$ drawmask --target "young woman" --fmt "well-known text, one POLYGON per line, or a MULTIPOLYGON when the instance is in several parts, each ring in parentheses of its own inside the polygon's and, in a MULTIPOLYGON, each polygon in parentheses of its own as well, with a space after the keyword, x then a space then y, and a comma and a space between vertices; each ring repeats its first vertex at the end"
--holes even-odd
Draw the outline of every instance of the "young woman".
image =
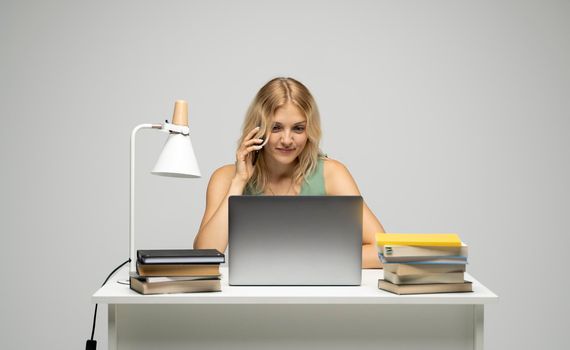
MULTIPOLYGON (((321 153, 319 147, 321 136, 320 116, 315 102, 310 92, 304 85, 292 78, 275 78, 261 88, 248 109, 243 126, 242 136, 239 141, 235 164, 222 166, 213 173, 208 186, 205 212, 197 235, 194 242, 194 248, 214 248, 222 252, 226 250, 228 242, 228 197, 232 195, 360 195, 360 191, 347 168, 340 162, 329 158, 321 153)), ((375 242, 375 233, 384 231, 383 226, 364 202, 363 215, 363 243, 362 254, 363 268, 380 268, 375 242)))

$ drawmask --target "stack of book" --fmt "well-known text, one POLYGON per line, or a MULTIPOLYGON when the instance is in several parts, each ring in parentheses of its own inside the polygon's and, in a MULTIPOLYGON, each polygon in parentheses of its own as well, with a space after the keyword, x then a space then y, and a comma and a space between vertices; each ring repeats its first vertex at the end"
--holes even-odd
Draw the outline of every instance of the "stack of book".
POLYGON ((132 273, 130 277, 130 288, 142 294, 186 293, 193 292, 212 292, 221 290, 219 265, 225 261, 225 255, 214 249, 195 249, 191 250, 137 250, 136 273, 132 273))
POLYGON ((467 262, 468 248, 456 234, 377 234, 376 237, 379 256, 384 266, 384 278, 378 281, 378 288, 397 294, 416 294, 462 292, 472 292, 472 283, 464 280, 464 274, 467 262))

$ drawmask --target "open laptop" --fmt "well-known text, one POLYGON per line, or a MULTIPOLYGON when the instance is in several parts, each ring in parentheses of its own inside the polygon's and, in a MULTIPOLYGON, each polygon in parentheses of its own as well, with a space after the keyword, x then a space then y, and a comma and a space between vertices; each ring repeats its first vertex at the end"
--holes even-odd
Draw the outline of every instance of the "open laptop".
POLYGON ((363 205, 361 196, 229 196, 229 246, 228 250, 229 270, 229 285, 235 285, 361 285, 362 237, 362 215, 363 205))

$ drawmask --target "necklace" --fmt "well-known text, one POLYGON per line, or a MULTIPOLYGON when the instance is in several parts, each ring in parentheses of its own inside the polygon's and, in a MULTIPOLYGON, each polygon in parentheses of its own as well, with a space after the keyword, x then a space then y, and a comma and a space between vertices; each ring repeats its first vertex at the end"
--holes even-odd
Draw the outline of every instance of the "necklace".
MULTIPOLYGON (((291 178, 291 183, 287 191, 283 194, 281 195, 288 195, 291 190, 293 187, 294 181, 293 183, 293 178, 291 178)), ((274 195, 277 195, 272 189, 270 185, 271 184, 268 184, 268 188, 270 192, 274 195)), ((293 195, 297 195, 296 191, 293 190, 293 195)))

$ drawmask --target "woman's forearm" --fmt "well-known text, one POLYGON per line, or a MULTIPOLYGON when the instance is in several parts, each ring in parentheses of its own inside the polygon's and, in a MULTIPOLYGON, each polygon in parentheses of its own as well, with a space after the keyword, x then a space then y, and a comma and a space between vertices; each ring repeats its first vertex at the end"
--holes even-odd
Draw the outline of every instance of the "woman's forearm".
POLYGON ((382 265, 379 259, 377 249, 375 245, 371 244, 364 244, 362 247, 362 268, 382 268, 382 265))
POLYGON ((241 181, 234 179, 231 184, 226 195, 215 212, 205 225, 203 225, 196 236, 194 243, 194 249, 216 249, 221 252, 225 252, 228 242, 228 200, 231 195, 242 195, 246 184, 241 181))

